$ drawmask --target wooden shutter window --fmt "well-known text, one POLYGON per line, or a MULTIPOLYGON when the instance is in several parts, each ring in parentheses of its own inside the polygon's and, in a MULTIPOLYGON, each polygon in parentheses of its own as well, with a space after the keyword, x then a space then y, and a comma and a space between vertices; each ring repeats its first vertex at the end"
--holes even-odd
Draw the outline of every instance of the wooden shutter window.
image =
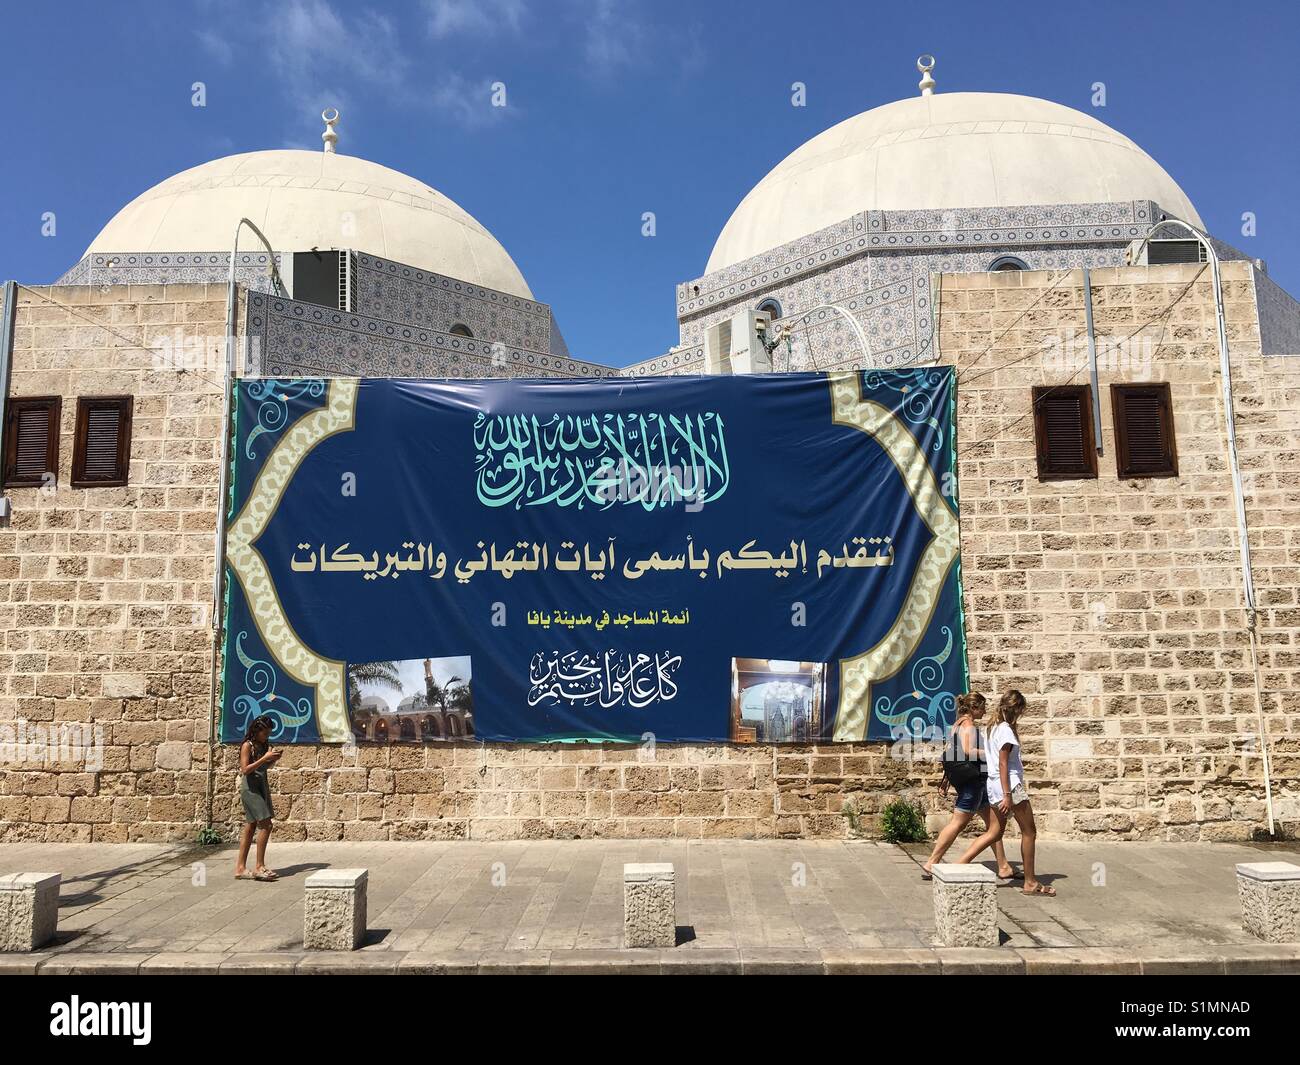
POLYGON ((1039 481, 1097 478, 1097 471, 1090 389, 1086 386, 1034 387, 1032 399, 1033 405, 1039 481))
POLYGON ((1179 474, 1169 384, 1156 384, 1115 384, 1111 386, 1111 393, 1116 439, 1117 473, 1120 478, 1175 477, 1179 474))
POLYGON ((79 397, 78 401, 72 474, 72 487, 109 487, 126 485, 128 477, 132 407, 132 396, 111 396, 107 397, 79 397))
POLYGON ((59 437, 61 402, 60 397, 25 397, 8 399, 4 432, 4 487, 41 487, 47 483, 47 474, 57 479, 59 456, 59 437))

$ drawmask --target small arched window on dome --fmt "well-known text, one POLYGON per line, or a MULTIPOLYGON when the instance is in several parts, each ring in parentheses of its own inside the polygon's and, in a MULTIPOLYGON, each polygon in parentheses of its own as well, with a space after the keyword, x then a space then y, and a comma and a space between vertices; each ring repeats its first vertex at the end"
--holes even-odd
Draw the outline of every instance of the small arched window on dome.
POLYGON ((783 317, 783 313, 781 305, 777 299, 770 297, 760 302, 756 308, 759 313, 765 313, 769 315, 772 321, 777 321, 783 317))
POLYGON ((473 338, 474 335, 467 325, 460 323, 455 323, 448 332, 452 335, 469 338, 473 338))
POLYGON ((1029 270, 1029 265, 1023 260, 1013 255, 1004 255, 995 259, 986 269, 990 272, 1029 270))

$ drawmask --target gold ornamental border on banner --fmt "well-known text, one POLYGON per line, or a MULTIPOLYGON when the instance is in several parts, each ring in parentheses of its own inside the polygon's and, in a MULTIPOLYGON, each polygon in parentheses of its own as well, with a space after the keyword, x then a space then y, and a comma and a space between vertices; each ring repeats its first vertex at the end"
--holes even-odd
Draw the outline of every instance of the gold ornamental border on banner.
POLYGON ((864 741, 871 718, 871 686, 895 676, 913 655, 929 625, 949 571, 960 553, 959 521, 946 502, 924 451, 906 426, 888 407, 862 398, 858 371, 829 374, 833 423, 858 429, 876 440, 899 471, 920 517, 931 530, 932 538, 922 552, 901 610, 886 635, 866 653, 840 661, 840 700, 833 737, 835 741, 864 741))
MULTIPOLYGON (((946 502, 930 465, 915 437, 888 407, 862 398, 858 372, 829 374, 833 423, 857 429, 876 440, 899 471, 918 513, 933 534, 918 562, 906 598, 891 628, 872 649, 840 662, 840 702, 834 734, 835 741, 865 740, 870 720, 871 686, 895 675, 914 654, 930 622, 949 571, 959 555, 959 522, 946 502)), ((319 656, 301 640, 288 620, 263 557, 254 545, 269 523, 298 467, 310 452, 327 437, 354 429, 358 379, 331 379, 326 404, 300 417, 277 443, 256 478, 246 503, 230 526, 227 559, 245 595, 256 629, 264 645, 291 677, 314 690, 316 718, 321 743, 346 742, 349 732, 346 708, 346 663, 319 656)))
POLYGON ((310 411, 297 420, 276 445, 257 476, 247 501, 229 528, 227 558, 247 600, 254 624, 265 647, 293 679, 314 690, 314 704, 320 742, 341 743, 348 739, 349 729, 346 708, 346 663, 319 656, 301 640, 289 622, 265 562, 255 544, 268 525, 301 462, 320 443, 332 435, 354 429, 358 379, 331 379, 325 405, 310 411))

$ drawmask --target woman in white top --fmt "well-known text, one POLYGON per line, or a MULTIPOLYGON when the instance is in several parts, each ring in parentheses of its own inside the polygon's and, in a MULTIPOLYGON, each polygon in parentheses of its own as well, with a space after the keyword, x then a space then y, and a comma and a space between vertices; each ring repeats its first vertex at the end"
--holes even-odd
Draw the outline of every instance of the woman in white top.
MULTIPOLYGON (((953 787, 956 793, 953 817, 941 831, 929 859, 922 865, 922 880, 932 880, 932 866, 941 861, 949 848, 977 812, 988 830, 993 824, 987 797, 987 771, 983 730, 978 726, 985 714, 986 702, 984 696, 976 692, 967 692, 956 698, 957 717, 945 744, 944 773, 941 783, 941 792, 946 797, 949 787, 953 787)), ((1010 881, 1018 876, 1006 858, 1002 845, 1000 841, 993 843, 999 877, 1010 881)))
POLYGON ((988 766, 987 792, 993 823, 985 833, 972 843, 958 863, 970 863, 986 848, 1002 840, 1009 813, 1015 816, 1020 830, 1024 883, 1022 890, 1024 894, 1053 897, 1057 894, 1053 888, 1038 881, 1035 876, 1035 856, 1036 828, 1032 808, 1024 782, 1019 740, 1016 724, 1026 708, 1025 698, 1019 691, 1011 690, 1003 696, 993 713, 986 743, 988 766))

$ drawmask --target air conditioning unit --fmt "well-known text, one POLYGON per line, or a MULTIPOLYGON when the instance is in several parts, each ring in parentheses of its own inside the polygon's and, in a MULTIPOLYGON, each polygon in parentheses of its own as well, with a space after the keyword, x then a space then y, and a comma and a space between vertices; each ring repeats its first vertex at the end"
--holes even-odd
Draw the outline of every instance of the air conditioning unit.
POLYGON ((1153 265, 1199 263, 1205 263, 1207 259, 1204 245, 1197 239, 1157 239, 1150 241, 1147 247, 1147 265, 1153 265))
POLYGON ((746 309, 708 327, 705 338, 705 355, 706 373, 723 375, 772 372, 771 358, 764 342, 771 325, 771 317, 769 313, 746 309))
POLYGON ((291 279, 294 299, 350 312, 356 312, 357 265, 355 253, 346 250, 328 249, 293 254, 291 279))
POLYGON ((1156 238, 1148 241, 1143 248, 1140 241, 1131 242, 1125 257, 1126 264, 1133 265, 1204 264, 1207 260, 1205 246, 1197 239, 1182 239, 1156 238))

